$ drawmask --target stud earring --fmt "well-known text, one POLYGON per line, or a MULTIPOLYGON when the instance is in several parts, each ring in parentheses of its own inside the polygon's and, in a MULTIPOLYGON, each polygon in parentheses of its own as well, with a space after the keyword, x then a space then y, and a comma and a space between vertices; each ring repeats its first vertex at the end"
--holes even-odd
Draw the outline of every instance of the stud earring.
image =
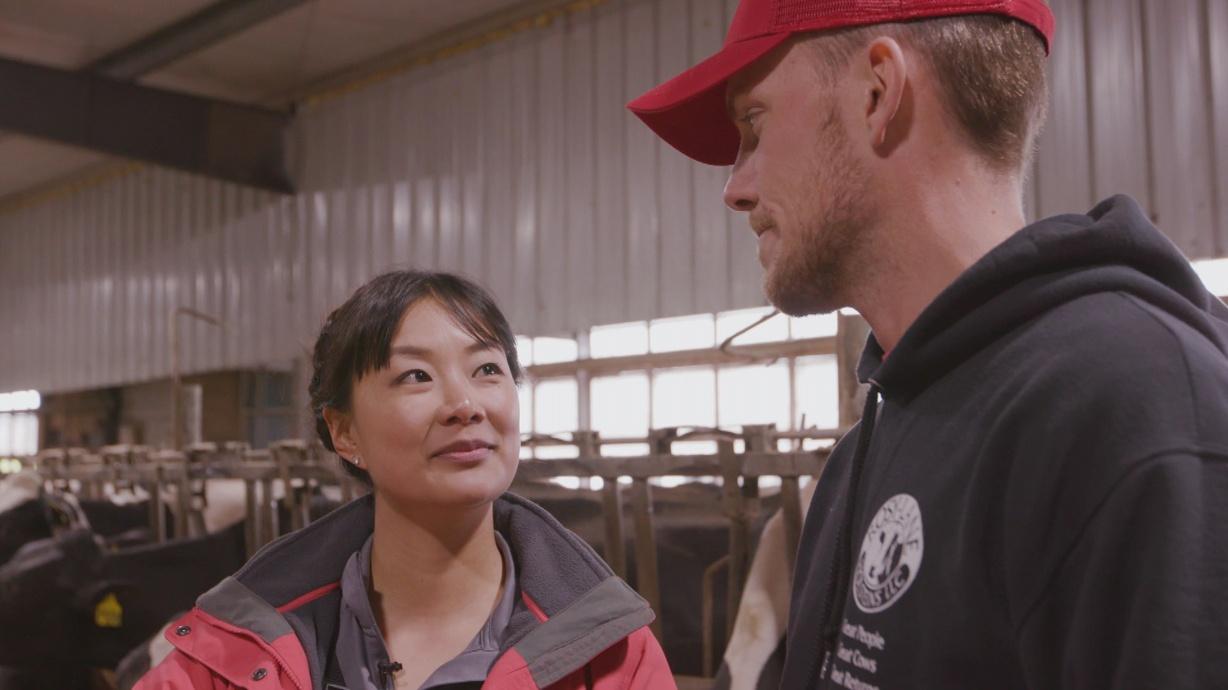
POLYGON ((352 461, 356 467, 362 467, 362 460, 361 456, 355 455, 352 461))

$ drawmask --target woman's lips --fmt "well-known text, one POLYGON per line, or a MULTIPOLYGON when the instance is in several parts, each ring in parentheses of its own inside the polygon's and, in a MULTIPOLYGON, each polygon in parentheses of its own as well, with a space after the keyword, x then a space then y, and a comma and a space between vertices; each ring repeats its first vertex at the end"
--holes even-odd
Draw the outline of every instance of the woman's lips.
POLYGON ((483 461, 493 452, 492 448, 483 446, 466 450, 455 450, 438 454, 434 457, 452 462, 461 463, 475 463, 483 461))

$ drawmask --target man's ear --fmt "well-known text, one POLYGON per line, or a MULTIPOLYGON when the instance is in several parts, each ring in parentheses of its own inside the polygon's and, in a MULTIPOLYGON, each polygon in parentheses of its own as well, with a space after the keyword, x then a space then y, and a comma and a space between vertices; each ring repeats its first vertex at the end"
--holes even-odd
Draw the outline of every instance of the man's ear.
POLYGON ((323 416, 328 427, 332 441, 337 453, 346 460, 352 462, 360 456, 359 445, 353 428, 351 414, 326 406, 323 411, 323 416))
POLYGON ((866 84, 863 116, 871 144, 880 155, 885 155, 902 141, 910 124, 904 116, 907 106, 906 99, 909 89, 909 63, 899 43, 893 38, 881 36, 871 41, 861 54, 863 61, 861 72, 866 84))

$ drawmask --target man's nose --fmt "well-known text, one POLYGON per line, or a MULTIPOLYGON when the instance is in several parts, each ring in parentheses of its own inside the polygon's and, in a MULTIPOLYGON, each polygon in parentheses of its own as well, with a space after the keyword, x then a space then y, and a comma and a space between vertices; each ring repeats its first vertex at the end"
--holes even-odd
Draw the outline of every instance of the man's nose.
POLYGON ((758 200, 753 167, 745 158, 739 156, 732 169, 724 189, 723 198, 726 205, 733 211, 750 212, 757 206, 758 200))

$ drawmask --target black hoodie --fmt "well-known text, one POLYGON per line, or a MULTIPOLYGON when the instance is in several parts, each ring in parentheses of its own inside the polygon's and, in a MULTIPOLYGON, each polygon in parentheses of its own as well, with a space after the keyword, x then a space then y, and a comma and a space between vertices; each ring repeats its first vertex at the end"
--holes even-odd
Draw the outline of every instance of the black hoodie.
POLYGON ((1181 253, 1149 223, 1133 200, 1116 196, 1084 215, 1058 216, 1022 229, 967 270, 926 308, 887 357, 871 336, 858 375, 872 386, 863 422, 837 445, 817 489, 805 524, 794 583, 783 688, 903 689, 1228 688, 1228 307, 1207 292, 1181 253))

